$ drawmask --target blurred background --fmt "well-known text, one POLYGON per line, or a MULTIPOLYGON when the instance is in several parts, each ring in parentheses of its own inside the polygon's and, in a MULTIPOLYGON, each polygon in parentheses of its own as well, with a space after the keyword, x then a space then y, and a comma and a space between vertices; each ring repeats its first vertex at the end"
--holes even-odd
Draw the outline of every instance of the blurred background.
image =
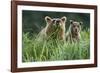
POLYGON ((30 34, 34 34, 33 33, 37 34, 38 33, 46 26, 45 17, 46 16, 48 16, 52 18, 60 18, 64 16, 68 17, 67 18, 66 27, 66 32, 68 30, 70 22, 70 20, 75 20, 80 22, 81 20, 83 22, 83 26, 82 24, 83 30, 86 29, 90 28, 90 14, 88 13, 79 13, 65 12, 54 12, 48 11, 50 12, 46 11, 37 11, 23 10, 22 13, 22 26, 23 28, 22 29, 24 33, 28 33, 27 32, 30 34))

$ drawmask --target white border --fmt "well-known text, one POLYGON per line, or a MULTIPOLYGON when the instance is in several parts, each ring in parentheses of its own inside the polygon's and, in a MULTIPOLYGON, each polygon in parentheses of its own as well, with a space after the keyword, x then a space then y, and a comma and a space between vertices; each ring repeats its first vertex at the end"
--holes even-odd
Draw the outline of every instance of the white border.
POLYGON ((67 65, 74 65, 78 64, 76 65, 81 64, 93 64, 94 62, 94 31, 93 33, 94 29, 94 10, 92 9, 79 9, 75 8, 77 9, 73 8, 63 8, 51 7, 47 7, 33 6, 28 6, 18 5, 17 10, 17 14, 18 18, 16 19, 18 20, 17 23, 18 23, 17 26, 18 24, 17 29, 18 30, 17 35, 18 38, 17 43, 18 44, 17 47, 18 47, 17 54, 17 64, 18 68, 33 67, 50 66, 54 66, 67 65), (77 13, 75 12, 80 13, 90 13, 90 37, 91 35, 90 40, 90 59, 84 60, 75 60, 61 61, 52 61, 48 62, 50 61, 46 62, 36 62, 22 63, 22 10, 31 10, 35 11, 33 10, 42 11, 50 11, 65 12, 73 12, 77 13))

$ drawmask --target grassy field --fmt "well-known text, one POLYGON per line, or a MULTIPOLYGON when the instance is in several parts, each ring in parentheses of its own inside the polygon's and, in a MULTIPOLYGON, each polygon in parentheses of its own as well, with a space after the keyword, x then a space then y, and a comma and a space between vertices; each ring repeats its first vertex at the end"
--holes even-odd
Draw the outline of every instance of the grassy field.
POLYGON ((46 41, 48 40, 43 41, 39 41, 39 39, 37 42, 38 37, 33 35, 34 36, 31 36, 30 38, 29 33, 23 33, 23 45, 22 54, 22 58, 23 62, 27 62, 42 61, 50 61, 65 60, 74 60, 85 59, 89 59, 90 57, 90 33, 89 29, 82 31, 81 34, 81 38, 80 43, 70 43, 68 40, 66 43, 60 42, 57 40, 50 40, 46 41))

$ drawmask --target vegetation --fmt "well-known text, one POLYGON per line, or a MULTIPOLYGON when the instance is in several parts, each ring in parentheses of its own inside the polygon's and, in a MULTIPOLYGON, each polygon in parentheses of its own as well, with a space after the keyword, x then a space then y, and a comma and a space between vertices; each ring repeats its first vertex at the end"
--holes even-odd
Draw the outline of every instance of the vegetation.
POLYGON ((87 30, 85 30, 81 32, 81 37, 82 35, 80 43, 70 43, 69 41, 65 42, 65 43, 61 41, 61 42, 57 40, 44 40, 42 41, 38 39, 38 36, 34 36, 34 34, 32 38, 31 36, 30 38, 29 33, 23 33, 23 55, 22 59, 23 57, 23 62, 27 62, 40 61, 48 61, 63 60, 74 60, 85 59, 89 59, 90 55, 90 49, 89 51, 90 47, 90 39, 89 41, 90 36, 89 36, 90 34, 89 29, 87 30))

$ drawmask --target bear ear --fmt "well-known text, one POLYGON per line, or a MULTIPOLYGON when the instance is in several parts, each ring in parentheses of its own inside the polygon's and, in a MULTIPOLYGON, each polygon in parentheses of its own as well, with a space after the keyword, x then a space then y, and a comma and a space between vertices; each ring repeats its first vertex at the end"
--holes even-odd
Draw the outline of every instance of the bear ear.
POLYGON ((83 23, 83 22, 79 22, 81 26, 83 23))
POLYGON ((64 22, 66 22, 67 18, 68 17, 64 16, 60 19, 64 22))
POLYGON ((46 22, 51 22, 52 19, 48 16, 45 17, 46 22))
POLYGON ((73 20, 70 20, 70 24, 73 24, 73 20))

